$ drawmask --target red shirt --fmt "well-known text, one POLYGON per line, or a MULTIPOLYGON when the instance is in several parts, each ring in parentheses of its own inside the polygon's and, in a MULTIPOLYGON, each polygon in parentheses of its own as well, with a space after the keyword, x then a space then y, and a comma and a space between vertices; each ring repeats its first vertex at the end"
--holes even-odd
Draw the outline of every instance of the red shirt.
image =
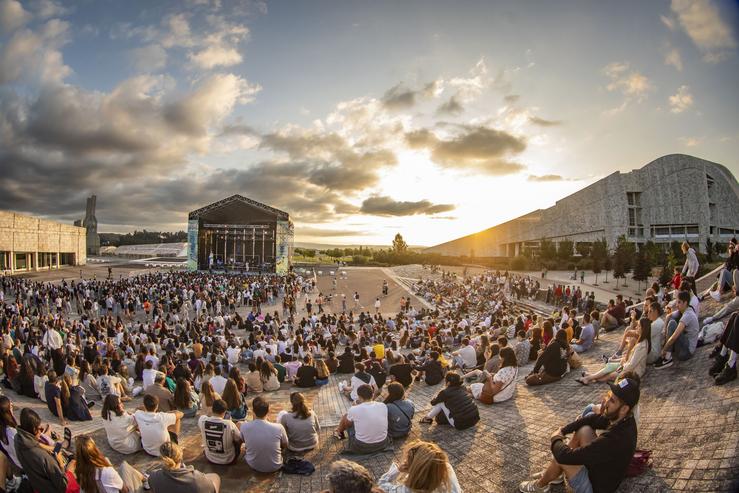
POLYGON ((682 279, 681 274, 677 272, 672 279, 671 284, 673 285, 674 289, 679 289, 682 279))

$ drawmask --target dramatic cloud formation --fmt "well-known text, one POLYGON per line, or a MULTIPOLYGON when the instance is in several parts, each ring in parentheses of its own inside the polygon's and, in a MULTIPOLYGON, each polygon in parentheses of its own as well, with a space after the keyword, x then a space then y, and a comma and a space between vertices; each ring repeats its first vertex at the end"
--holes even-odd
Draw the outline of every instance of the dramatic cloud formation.
POLYGON ((671 9, 676 15, 682 27, 691 39, 704 55, 704 60, 711 62, 717 62, 726 58, 736 49, 737 43, 731 26, 721 14, 718 7, 710 0, 672 0, 671 9))
POLYGON ((374 195, 364 200, 360 209, 360 213, 385 216, 433 215, 454 210, 455 206, 451 204, 434 204, 427 200, 415 201, 396 201, 390 197, 374 195))
POLYGON ((434 133, 428 129, 424 129, 406 133, 406 140, 410 148, 421 149, 427 149, 431 151, 431 159, 436 163, 446 168, 469 169, 492 175, 502 175, 515 173, 524 169, 523 165, 508 161, 507 157, 511 154, 516 154, 525 150, 526 144, 524 139, 510 134, 506 132, 483 126, 460 125, 458 132, 449 139, 441 139, 434 133))
POLYGON ((681 113, 686 110, 693 106, 694 100, 689 87, 685 85, 679 87, 677 93, 669 97, 669 103, 671 108, 671 112, 676 113, 681 113))

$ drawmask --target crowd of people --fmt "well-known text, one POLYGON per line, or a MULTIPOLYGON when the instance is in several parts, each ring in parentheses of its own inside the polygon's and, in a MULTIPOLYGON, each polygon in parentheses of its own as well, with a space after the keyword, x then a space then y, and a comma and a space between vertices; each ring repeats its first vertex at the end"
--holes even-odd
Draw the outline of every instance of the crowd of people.
MULTIPOLYGON (((531 277, 491 271, 463 277, 448 273, 414 284, 415 294, 429 303, 419 309, 405 296, 395 317, 385 317, 376 301, 372 313, 330 306, 312 278, 238 274, 161 272, 124 278, 43 283, 15 277, 0 277, 0 329, 3 343, 2 382, 7 391, 42 400, 65 432, 58 437, 33 409, 14 410, 12 399, 0 397, 0 486, 12 490, 25 480, 38 493, 65 491, 129 492, 143 486, 157 492, 184 485, 196 492, 220 491, 220 478, 184 465, 180 440, 183 424, 192 419, 200 433, 206 460, 215 465, 235 465, 241 457, 253 471, 266 473, 310 467, 304 460, 292 461, 320 445, 320 418, 309 404, 309 390, 338 381, 338 389, 351 404, 333 434, 351 454, 369 454, 394 448, 394 440, 404 441, 414 426, 449 426, 462 431, 480 422, 480 406, 494 406, 512 399, 519 383, 531 386, 551 385, 582 366, 582 354, 595 351, 601 334, 622 329, 618 351, 604 356, 601 370, 581 373, 578 383, 608 382, 610 390, 601 403, 588 406, 581 416, 552 435, 552 462, 539 475, 520 484, 521 491, 548 491, 550 484, 567 479, 574 491, 615 491, 623 478, 636 446, 640 382, 650 365, 661 370, 694 356, 699 343, 717 342, 711 371, 719 385, 735 379, 739 344, 736 243, 733 239, 729 258, 717 281, 721 296, 734 296, 701 330, 698 316, 701 300, 694 287, 696 269, 687 247, 686 274, 675 292, 656 284, 647 289, 644 303, 636 304, 618 297, 600 311, 590 293, 556 288, 547 295, 558 307, 551 313, 536 312, 517 301, 536 298, 541 284, 531 277), (145 476, 125 462, 116 470, 89 435, 72 436, 68 422, 96 419, 100 416, 109 448, 122 455, 145 454, 159 458, 162 467, 145 476), (406 396, 412 385, 441 386, 429 403, 414 403, 406 396), (270 393, 293 386, 284 410, 271 417, 275 399, 270 393), (135 410, 125 404, 134 398, 139 405, 135 410), (430 406, 422 417, 415 411, 430 406), (310 300, 321 300, 314 311, 310 300), (721 323, 720 330, 705 327, 721 323)), ((432 443, 412 440, 404 446, 403 459, 376 482, 362 466, 346 460, 333 463, 329 477, 332 491, 462 491, 445 451, 432 443)))

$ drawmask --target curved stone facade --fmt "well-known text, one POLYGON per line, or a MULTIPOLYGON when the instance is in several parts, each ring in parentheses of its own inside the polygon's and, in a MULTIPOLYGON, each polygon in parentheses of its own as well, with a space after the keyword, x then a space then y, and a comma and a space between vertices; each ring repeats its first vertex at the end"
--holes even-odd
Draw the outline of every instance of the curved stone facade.
POLYGON ((526 248, 536 249, 542 238, 558 242, 565 239, 588 243, 605 237, 609 248, 614 249, 619 236, 626 235, 632 242, 643 243, 649 240, 659 243, 687 240, 701 251, 705 251, 707 239, 716 242, 724 242, 739 233, 739 186, 733 174, 724 166, 688 155, 674 154, 658 158, 641 168, 627 173, 616 172, 559 201, 552 207, 536 211, 477 233, 429 248, 425 252, 459 256, 464 255, 481 257, 516 256, 526 248))

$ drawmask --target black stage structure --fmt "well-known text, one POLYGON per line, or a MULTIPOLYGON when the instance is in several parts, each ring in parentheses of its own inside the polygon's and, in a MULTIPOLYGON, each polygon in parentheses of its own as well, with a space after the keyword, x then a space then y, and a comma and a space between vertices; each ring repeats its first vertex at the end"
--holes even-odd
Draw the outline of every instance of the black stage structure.
POLYGON ((293 248, 294 229, 288 213, 237 194, 201 208, 190 213, 188 224, 188 269, 193 270, 204 270, 209 269, 271 272, 282 274, 289 272, 293 248))

